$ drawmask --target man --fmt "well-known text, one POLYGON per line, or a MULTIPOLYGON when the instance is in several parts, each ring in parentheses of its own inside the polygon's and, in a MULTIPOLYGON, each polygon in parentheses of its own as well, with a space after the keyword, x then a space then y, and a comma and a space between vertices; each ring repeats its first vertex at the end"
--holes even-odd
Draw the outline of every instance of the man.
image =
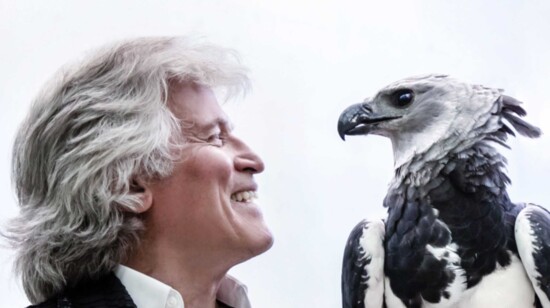
POLYGON ((263 162, 247 145, 233 134, 230 121, 217 102, 213 90, 224 90, 227 96, 246 89, 248 82, 246 71, 232 52, 215 46, 195 43, 182 38, 162 38, 137 39, 123 42, 103 48, 77 64, 63 69, 44 89, 36 99, 16 138, 13 154, 13 173, 21 214, 10 225, 8 236, 17 251, 16 269, 21 275, 27 296, 38 307, 184 307, 250 307, 244 286, 226 274, 231 267, 262 253, 271 247, 273 239, 254 200, 257 187, 252 176, 264 170, 263 162))

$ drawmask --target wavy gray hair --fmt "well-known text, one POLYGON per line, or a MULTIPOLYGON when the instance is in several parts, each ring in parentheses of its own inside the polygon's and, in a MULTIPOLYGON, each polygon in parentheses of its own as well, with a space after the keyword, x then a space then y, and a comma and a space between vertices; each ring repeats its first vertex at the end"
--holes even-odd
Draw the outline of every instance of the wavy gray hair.
POLYGON ((13 151, 12 176, 20 206, 20 214, 8 224, 5 235, 16 251, 15 269, 21 276, 25 292, 32 303, 40 302, 83 280, 96 278, 114 269, 138 244, 143 225, 139 216, 128 210, 139 206, 140 200, 132 190, 132 181, 137 177, 147 180, 169 176, 173 166, 175 149, 183 140, 178 120, 167 107, 170 82, 175 81, 225 89, 229 95, 246 89, 249 85, 246 71, 233 51, 183 38, 159 37, 155 38, 142 38, 116 43, 93 53, 80 62, 62 69, 36 98, 26 119, 18 131, 13 151))

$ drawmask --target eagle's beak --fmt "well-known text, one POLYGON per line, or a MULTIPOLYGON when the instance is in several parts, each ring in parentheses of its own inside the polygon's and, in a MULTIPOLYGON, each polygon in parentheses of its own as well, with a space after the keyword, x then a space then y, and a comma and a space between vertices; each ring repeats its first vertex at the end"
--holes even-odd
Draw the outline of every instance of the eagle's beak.
MULTIPOLYGON (((364 118, 366 113, 368 112, 367 109, 363 109, 363 103, 359 103, 350 106, 343 111, 340 116, 338 122, 338 132, 341 139, 345 141, 345 135, 350 135, 357 131, 355 129, 362 123, 359 121, 359 117, 364 118)), ((366 127, 365 125, 360 127, 366 127)))
POLYGON ((344 110, 341 114, 338 121, 338 132, 341 139, 345 141, 345 135, 361 135, 368 134, 374 126, 375 123, 377 123, 400 118, 400 116, 394 116, 390 117, 376 114, 371 107, 369 103, 364 102, 362 103, 354 104, 344 110))

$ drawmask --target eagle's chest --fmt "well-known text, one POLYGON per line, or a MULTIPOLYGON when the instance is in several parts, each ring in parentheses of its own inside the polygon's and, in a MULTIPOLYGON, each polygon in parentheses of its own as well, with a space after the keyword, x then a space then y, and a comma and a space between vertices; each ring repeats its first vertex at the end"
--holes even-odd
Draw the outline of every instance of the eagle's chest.
MULTIPOLYGON (((427 308, 479 308, 494 307, 505 308, 528 307, 535 307, 535 294, 521 262, 516 256, 512 256, 510 265, 503 267, 498 267, 493 273, 486 275, 476 286, 467 289, 465 285, 461 285, 457 284, 449 287, 449 291, 450 296, 436 303, 430 302, 422 299, 406 306, 393 292, 390 286, 392 278, 388 277, 386 282, 387 286, 385 294, 385 300, 387 307, 392 308, 418 307, 427 308)), ((392 279, 400 279, 395 277, 392 279)))
MULTIPOLYGON (((462 203, 449 202, 447 198, 415 198, 415 191, 408 191, 398 191, 393 195, 389 195, 386 201, 392 202, 386 226, 384 273, 388 279, 388 286, 396 297, 407 303, 407 307, 474 307, 485 300, 495 296, 478 296, 482 293, 498 294, 499 281, 512 279, 512 281, 525 280, 525 286, 531 290, 520 262, 512 266, 512 259, 518 260, 507 247, 514 241, 508 235, 509 231, 505 220, 506 214, 487 201, 482 215, 478 214, 484 205, 473 199, 462 198, 462 203), (475 209, 474 215, 467 209, 475 209), (462 206, 459 210, 456 205, 462 206)), ((529 297, 531 291, 520 295, 529 297)), ((516 296, 518 292, 512 292, 509 296, 516 296)), ((509 302, 517 302, 521 298, 509 302)))
MULTIPOLYGON (((460 308, 473 308, 496 307, 506 308, 521 307, 534 307, 535 299, 535 294, 524 268, 518 257, 514 255, 511 259, 511 263, 505 267, 499 267, 493 272, 487 275, 475 286, 463 292, 461 299, 455 307, 460 308)), ((434 307, 427 304, 426 307, 434 307)))
MULTIPOLYGON (((467 274, 461 263, 461 258, 457 244, 451 241, 452 235, 445 223, 435 217, 432 209, 420 206, 418 218, 418 223, 408 222, 403 218, 394 226, 391 222, 387 223, 385 246, 385 263, 384 272, 389 281, 391 290, 410 307, 421 307, 422 303, 451 303, 466 290, 467 282, 467 274)), ((403 216, 410 216, 406 209, 403 216)))

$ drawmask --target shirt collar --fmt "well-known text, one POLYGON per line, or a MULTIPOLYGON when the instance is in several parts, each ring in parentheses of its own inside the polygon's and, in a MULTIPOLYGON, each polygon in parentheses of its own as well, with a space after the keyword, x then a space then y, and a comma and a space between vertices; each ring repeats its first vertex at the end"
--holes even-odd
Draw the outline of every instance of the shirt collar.
MULTIPOLYGON (((181 294, 169 286, 151 277, 123 265, 118 265, 114 273, 124 286, 132 299, 138 308, 144 307, 151 308, 185 308, 181 294)), ((251 308, 247 293, 247 287, 231 276, 227 275, 222 280, 217 295, 218 300, 232 307, 239 308, 251 308)))

